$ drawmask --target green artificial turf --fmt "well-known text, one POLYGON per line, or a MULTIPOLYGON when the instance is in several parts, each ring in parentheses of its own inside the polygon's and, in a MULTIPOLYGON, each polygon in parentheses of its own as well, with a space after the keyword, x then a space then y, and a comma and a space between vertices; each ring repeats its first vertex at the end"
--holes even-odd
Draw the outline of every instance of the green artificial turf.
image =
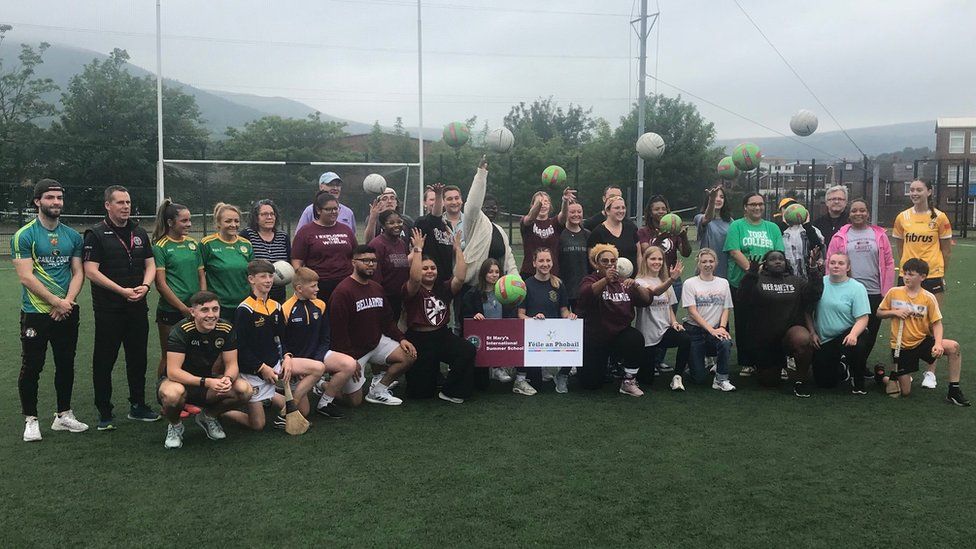
MULTIPOLYGON (((93 428, 82 435, 49 431, 54 404, 52 363, 41 376, 42 442, 21 442, 23 424, 16 389, 20 348, 18 338, 19 285, 8 263, 0 273, 0 304, 7 320, 0 324, 0 355, 8 357, 0 373, 1 547, 338 546, 592 546, 721 547, 972 546, 976 541, 973 509, 976 501, 976 410, 946 405, 944 360, 937 391, 915 389, 910 399, 892 400, 873 390, 868 396, 819 391, 805 401, 733 376, 740 389, 731 395, 696 386, 681 395, 666 391, 663 378, 640 400, 621 395, 610 387, 599 393, 555 394, 550 383, 535 397, 516 396, 500 385, 460 406, 437 401, 408 401, 398 408, 366 404, 338 422, 315 417, 307 435, 293 438, 277 431, 253 433, 228 425, 228 439, 213 443, 190 421, 182 450, 164 450, 165 424, 126 421, 124 367, 115 368, 117 432, 97 432, 90 377, 93 326, 88 287, 84 290, 74 398, 74 411, 93 428)), ((945 314, 947 336, 961 340, 964 355, 963 390, 976 399, 976 376, 967 370, 976 340, 970 328, 976 321, 976 277, 966 266, 976 264, 976 245, 962 241, 954 249, 945 314)), ((887 322, 871 362, 885 360, 887 322)), ((150 358, 159 356, 152 327, 150 358)))

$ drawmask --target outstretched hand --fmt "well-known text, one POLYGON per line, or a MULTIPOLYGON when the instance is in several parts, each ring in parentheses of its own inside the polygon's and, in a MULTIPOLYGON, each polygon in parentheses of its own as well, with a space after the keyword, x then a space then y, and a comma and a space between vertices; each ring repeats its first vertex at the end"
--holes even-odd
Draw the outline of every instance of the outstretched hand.
POLYGON ((482 169, 487 170, 488 168, 488 164, 487 155, 483 155, 479 163, 479 169, 482 169))
POLYGON ((426 237, 420 229, 414 228, 412 230, 411 242, 412 248, 418 248, 422 250, 424 248, 426 237))
POLYGON ((754 275, 758 275, 761 265, 761 264, 757 257, 749 257, 749 267, 748 272, 754 275))

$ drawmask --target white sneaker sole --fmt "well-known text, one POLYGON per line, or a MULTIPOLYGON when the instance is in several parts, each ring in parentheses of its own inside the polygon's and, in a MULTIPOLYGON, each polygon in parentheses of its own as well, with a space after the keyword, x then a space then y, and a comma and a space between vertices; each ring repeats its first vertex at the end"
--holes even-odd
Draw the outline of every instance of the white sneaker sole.
POLYGON ((441 392, 438 394, 438 398, 444 401, 454 404, 463 404, 464 400, 459 398, 451 397, 441 392))
POLYGON ((536 392, 538 391, 529 391, 513 388, 513 392, 514 394, 518 394, 526 396, 533 396, 538 393, 536 392))
POLYGON ((87 431, 90 427, 86 425, 83 427, 73 428, 57 423, 52 423, 51 430, 54 431, 66 431, 74 433, 79 433, 87 431))
POLYGON ((366 401, 373 404, 378 404, 390 406, 397 406, 402 404, 402 400, 398 399, 394 400, 386 399, 379 399, 375 398, 368 394, 365 398, 366 401))
POLYGON ((25 435, 23 438, 23 442, 28 442, 41 441, 42 437, 41 436, 33 437, 29 437, 25 435))

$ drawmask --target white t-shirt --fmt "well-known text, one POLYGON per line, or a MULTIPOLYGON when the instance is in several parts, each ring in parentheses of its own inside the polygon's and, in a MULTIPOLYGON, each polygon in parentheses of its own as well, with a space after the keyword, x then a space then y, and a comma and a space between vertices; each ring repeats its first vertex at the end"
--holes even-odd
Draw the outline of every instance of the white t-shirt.
MULTIPOLYGON (((700 316, 712 327, 717 327, 720 323, 722 314, 725 309, 733 309, 733 304, 728 280, 716 276, 710 281, 704 281, 697 276, 684 281, 682 297, 682 307, 687 308, 695 305, 700 316)), ((693 325, 699 326, 689 314, 687 322, 693 325)))
MULTIPOLYGON (((636 326, 643 334, 645 341, 645 346, 653 346, 658 344, 670 326, 670 307, 678 302, 673 288, 669 287, 662 295, 654 296, 651 306, 637 308, 636 326)), ((643 287, 654 288, 661 286, 662 282, 658 277, 636 278, 636 283, 643 287)))

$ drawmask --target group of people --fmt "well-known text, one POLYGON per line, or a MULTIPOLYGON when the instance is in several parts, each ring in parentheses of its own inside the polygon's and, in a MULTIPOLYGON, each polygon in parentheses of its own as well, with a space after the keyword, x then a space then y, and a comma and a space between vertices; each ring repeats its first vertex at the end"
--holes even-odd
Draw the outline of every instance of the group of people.
POLYGON ((640 397, 657 376, 668 375, 673 392, 711 380, 713 390, 732 392, 730 360, 734 337, 740 378, 754 376, 766 387, 790 380, 795 396, 810 397, 812 387, 830 388, 849 383, 852 394, 865 395, 865 380, 873 378, 892 396, 908 395, 919 360, 927 364, 922 387, 934 388, 936 359, 948 356, 948 402, 969 406, 959 387, 961 357, 958 343, 944 338, 940 308, 952 229, 944 213, 933 207, 930 186, 919 180, 910 185, 911 206, 896 218, 892 235, 898 244, 894 251, 883 228, 872 225, 865 200, 848 200, 845 186, 832 187, 826 192, 827 215, 793 224, 764 220, 765 198, 757 192, 743 196, 744 217, 732 220, 724 186, 712 187, 695 222, 699 244, 693 276, 683 278, 683 258, 693 254, 686 228, 663 232, 660 221, 672 209, 660 194, 648 200, 642 227, 630 220, 620 187, 605 187, 601 212, 587 219, 574 190, 564 189, 557 208, 547 192, 537 192, 521 221, 522 261, 517 263, 508 234, 497 223, 499 200, 487 193, 488 163, 481 160, 465 200, 459 187, 436 184, 424 190, 424 215, 415 220, 403 215, 395 189, 387 188, 370 206, 363 244, 358 241, 355 213, 340 202, 343 180, 333 172, 323 173, 312 203, 304 211, 293 238, 281 228, 279 210, 272 200, 256 200, 245 220, 239 207, 218 202, 213 211, 216 232, 198 241, 189 236, 192 215, 187 207, 167 200, 160 204, 151 236, 131 216, 131 198, 126 188, 112 185, 104 191, 106 217, 82 235, 59 221, 66 192, 56 180, 43 179, 33 189, 38 216, 12 236, 12 257, 23 291, 21 318, 22 365, 18 384, 25 422, 24 441, 40 440, 38 382, 49 344, 54 358, 57 407, 51 429, 79 432, 89 429, 72 412, 71 401, 80 315, 77 300, 86 278, 90 281, 95 329, 92 374, 99 431, 116 430, 111 375, 121 347, 125 352, 130 421, 167 420, 166 448, 183 445, 183 419, 191 416, 211 440, 226 437, 220 419, 260 431, 269 422, 284 429, 287 386, 299 412, 338 419, 363 402, 397 406, 404 401, 392 391, 403 379, 406 399, 437 398, 458 405, 493 383, 511 383, 513 393, 530 396, 551 380, 556 393, 567 393, 574 373, 580 388, 597 389, 612 382, 623 395, 640 397), (549 368, 475 368, 476 349, 462 336, 462 320, 578 318, 583 322, 583 366, 577 370, 558 363, 549 368), (146 399, 149 292, 159 292, 156 322, 161 351, 156 372, 158 413, 146 399), (892 318, 892 368, 867 366, 883 318, 892 318), (500 277, 511 274, 523 278, 527 295, 517 306, 500 303, 493 288, 500 277), (278 260, 293 265, 292 292, 275 283, 278 260), (621 257, 635 266, 633 275, 617 270, 621 257), (673 368, 664 360, 670 348, 676 348, 673 368), (901 277, 895 282, 895 252, 900 257, 901 277))

